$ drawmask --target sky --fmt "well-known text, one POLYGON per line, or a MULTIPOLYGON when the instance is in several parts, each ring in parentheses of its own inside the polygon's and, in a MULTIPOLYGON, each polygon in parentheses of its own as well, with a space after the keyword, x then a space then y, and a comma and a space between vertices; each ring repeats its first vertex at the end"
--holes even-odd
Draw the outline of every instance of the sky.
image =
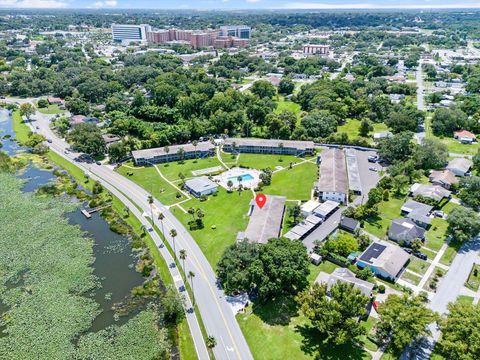
POLYGON ((178 0, 174 1, 170 0, 0 0, 0 8, 69 8, 126 9, 196 9, 207 10, 262 9, 383 9, 419 9, 480 8, 480 0, 460 0, 456 1, 450 0, 178 0))

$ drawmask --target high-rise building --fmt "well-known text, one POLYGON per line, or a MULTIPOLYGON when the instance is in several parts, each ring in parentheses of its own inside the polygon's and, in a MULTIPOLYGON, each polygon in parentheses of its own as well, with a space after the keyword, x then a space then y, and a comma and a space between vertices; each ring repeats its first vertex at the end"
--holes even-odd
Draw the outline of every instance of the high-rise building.
POLYGON ((238 38, 243 39, 250 39, 251 33, 251 28, 248 26, 243 25, 239 25, 237 26, 224 26, 220 27, 220 35, 223 36, 229 36, 238 38))
POLYGON ((158 31, 153 31, 147 32, 147 40, 149 43, 156 44, 163 44, 169 41, 171 41, 170 39, 170 35, 168 30, 156 30, 158 31))
POLYGON ((143 42, 147 40, 147 32, 151 31, 150 25, 144 24, 137 25, 125 24, 112 24, 111 28, 112 30, 112 35, 113 41, 118 42, 126 43, 133 42, 143 42))

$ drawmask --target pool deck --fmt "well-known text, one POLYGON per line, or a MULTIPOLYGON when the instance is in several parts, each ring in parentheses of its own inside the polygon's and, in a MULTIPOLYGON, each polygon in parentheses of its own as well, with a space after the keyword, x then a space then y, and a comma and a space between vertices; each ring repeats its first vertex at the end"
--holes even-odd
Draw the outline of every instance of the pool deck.
POLYGON ((255 169, 250 169, 235 167, 216 176, 214 178, 222 187, 228 190, 227 181, 232 180, 233 184, 233 188, 237 188, 240 183, 236 180, 240 176, 250 175, 254 179, 248 180, 243 180, 241 183, 243 188, 250 189, 257 187, 258 183, 261 181, 259 177, 261 172, 255 169), (230 178, 236 178, 233 180, 230 178))

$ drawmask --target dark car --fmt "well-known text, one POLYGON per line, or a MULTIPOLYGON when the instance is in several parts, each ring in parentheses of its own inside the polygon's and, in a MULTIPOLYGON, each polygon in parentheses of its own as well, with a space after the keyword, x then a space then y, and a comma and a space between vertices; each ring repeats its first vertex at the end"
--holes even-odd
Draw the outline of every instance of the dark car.
POLYGON ((408 248, 403 248, 403 250, 409 254, 412 254, 413 250, 412 252, 412 249, 408 248))
POLYGON ((372 156, 368 156, 368 162, 374 163, 377 162, 378 158, 379 157, 375 156, 371 155, 372 156))
POLYGON ((96 165, 99 165, 100 167, 101 163, 100 161, 96 161, 96 165))
POLYGON ((427 258, 428 258, 426 254, 419 252, 415 252, 413 255, 423 260, 427 260, 427 258))

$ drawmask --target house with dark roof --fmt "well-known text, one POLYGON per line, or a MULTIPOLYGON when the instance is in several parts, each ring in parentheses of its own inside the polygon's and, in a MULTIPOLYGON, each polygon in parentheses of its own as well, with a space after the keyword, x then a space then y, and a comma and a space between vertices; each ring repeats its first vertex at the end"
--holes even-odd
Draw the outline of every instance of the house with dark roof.
POLYGON ((425 234, 426 230, 418 225, 410 219, 404 218, 400 218, 392 221, 392 223, 388 231, 388 238, 394 241, 408 245, 415 239, 417 238, 423 241, 425 238, 425 234))
POLYGON ((370 268, 374 274, 386 279, 390 279, 395 282, 401 274, 403 269, 409 261, 410 257, 408 253, 398 246, 382 241, 376 241, 371 244, 360 256, 357 261, 357 266, 362 269, 366 267, 370 268))
POLYGON ((432 218, 431 214, 433 207, 429 205, 409 199, 401 208, 401 214, 405 216, 414 222, 418 225, 424 228, 428 228, 431 223, 432 218))
POLYGON ((359 229, 360 227, 360 222, 352 218, 347 217, 343 216, 341 219, 339 226, 339 228, 352 233, 359 229))

